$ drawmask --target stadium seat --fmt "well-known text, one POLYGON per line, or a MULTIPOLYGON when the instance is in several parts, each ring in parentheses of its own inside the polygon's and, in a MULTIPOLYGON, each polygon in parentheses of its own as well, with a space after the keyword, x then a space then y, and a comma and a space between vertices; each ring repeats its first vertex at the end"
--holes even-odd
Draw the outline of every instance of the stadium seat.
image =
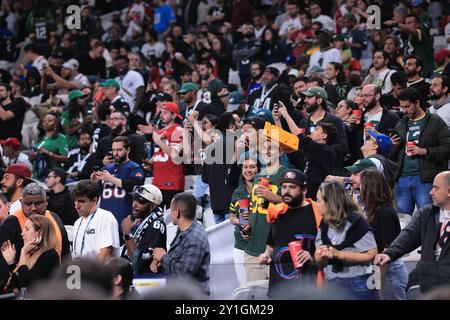
POLYGON ((232 296, 232 300, 268 300, 267 293, 269 280, 258 280, 254 281, 248 282, 233 291, 232 296))
POLYGON ((402 213, 398 213, 398 215, 400 222, 401 230, 402 230, 410 223, 412 218, 411 215, 402 213))

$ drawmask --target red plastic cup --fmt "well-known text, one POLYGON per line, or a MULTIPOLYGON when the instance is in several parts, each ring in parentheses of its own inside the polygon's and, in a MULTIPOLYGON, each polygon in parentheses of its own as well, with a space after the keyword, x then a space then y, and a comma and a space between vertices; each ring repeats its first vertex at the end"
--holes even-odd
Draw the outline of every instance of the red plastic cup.
POLYGON ((240 224, 242 225, 246 225, 250 222, 242 216, 244 215, 242 214, 248 214, 250 201, 248 198, 244 198, 246 199, 240 199, 239 202, 239 214, 240 224))
POLYGON ((269 178, 265 177, 260 177, 258 180, 258 185, 260 186, 269 187, 269 178))
POLYGON ((297 255, 302 249, 302 245, 300 241, 293 241, 289 243, 288 246, 290 253, 292 261, 293 261, 294 267, 296 269, 300 268, 300 266, 298 263, 297 259, 297 255))
POLYGON ((409 151, 409 148, 413 146, 415 146, 418 144, 414 141, 407 141, 406 144, 406 154, 410 157, 414 156, 413 155, 412 152, 409 151))
POLYGON ((305 133, 305 128, 299 128, 300 133, 304 135, 305 133))
POLYGON ((369 130, 370 129, 374 130, 372 129, 374 129, 374 124, 370 122, 366 122, 364 126, 365 128, 369 130))
POLYGON ((100 91, 97 92, 95 96, 95 100, 97 103, 101 101, 104 95, 104 92, 100 90, 100 91))
POLYGON ((356 110, 352 110, 352 114, 354 115, 356 122, 356 124, 360 124, 360 122, 362 115, 362 111, 358 109, 354 109, 356 110))

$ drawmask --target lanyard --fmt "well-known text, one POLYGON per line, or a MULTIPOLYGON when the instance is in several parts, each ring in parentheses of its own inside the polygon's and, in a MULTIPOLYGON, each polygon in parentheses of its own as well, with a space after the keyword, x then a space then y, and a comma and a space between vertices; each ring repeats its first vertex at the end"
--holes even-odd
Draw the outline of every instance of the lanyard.
POLYGON ((262 89, 260 100, 260 108, 262 108, 266 99, 272 91, 276 86, 277 88, 278 84, 274 84, 267 92, 267 93, 265 92, 266 88, 266 86, 265 85, 262 89))
MULTIPOLYGON (((90 223, 94 217, 98 209, 98 207, 91 216, 87 224, 83 235, 82 242, 79 255, 81 256, 84 248, 85 242, 85 237, 90 223)), ((79 224, 74 240, 74 244, 73 248, 75 252, 76 249, 76 242, 80 228, 82 223, 79 224)))

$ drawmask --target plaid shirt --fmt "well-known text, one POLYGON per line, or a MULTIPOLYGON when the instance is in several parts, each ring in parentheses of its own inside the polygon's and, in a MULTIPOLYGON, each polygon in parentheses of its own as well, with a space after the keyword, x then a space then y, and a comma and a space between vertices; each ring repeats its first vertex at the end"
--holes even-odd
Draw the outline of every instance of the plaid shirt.
POLYGON ((210 292, 209 285, 209 277, 210 249, 208 239, 205 230, 202 225, 194 221, 186 231, 181 232, 178 228, 177 235, 171 245, 169 252, 161 258, 161 263, 164 271, 178 277, 188 277, 200 286, 201 289, 209 296, 210 292))

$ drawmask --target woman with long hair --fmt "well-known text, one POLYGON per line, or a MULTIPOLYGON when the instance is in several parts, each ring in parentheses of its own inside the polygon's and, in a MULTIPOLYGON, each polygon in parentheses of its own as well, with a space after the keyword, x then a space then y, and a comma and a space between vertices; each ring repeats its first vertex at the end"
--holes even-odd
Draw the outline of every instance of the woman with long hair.
POLYGON ((11 276, 5 289, 10 288, 15 288, 20 289, 24 287, 28 287, 32 284, 39 280, 48 279, 53 271, 60 266, 60 259, 56 249, 57 245, 57 237, 52 222, 45 216, 34 214, 29 217, 26 222, 22 234, 24 245, 21 251, 18 264, 16 260, 16 251, 15 247, 9 240, 4 243, 1 248, 1 252, 11 271, 11 276))
POLYGON ((238 280, 241 285, 247 281, 244 265, 244 253, 248 245, 249 235, 248 233, 250 224, 249 219, 250 214, 249 207, 252 189, 253 181, 254 178, 259 171, 257 156, 246 151, 241 157, 238 162, 238 167, 242 167, 240 169, 241 175, 239 183, 240 184, 233 193, 230 204, 230 221, 235 227, 234 236, 235 240, 233 254, 235 268, 238 280))
POLYGON ((336 182, 327 182, 320 185, 317 195, 317 204, 319 213, 324 216, 316 240, 315 261, 324 265, 325 278, 328 286, 347 295, 345 298, 367 300, 377 299, 377 291, 368 287, 371 263, 377 253, 377 245, 371 227, 359 212, 359 209, 351 197, 345 190, 343 186, 336 182))
POLYGON ((399 38, 394 35, 387 35, 384 39, 383 49, 389 54, 389 59, 388 68, 400 71, 404 70, 403 69, 403 56, 401 52, 400 43, 400 42, 399 38))
POLYGON ((280 40, 277 32, 269 27, 264 30, 262 37, 261 46, 261 51, 264 56, 264 60, 267 65, 284 63, 288 54, 288 49, 284 41, 280 40))
POLYGON ((106 266, 110 267, 112 271, 114 276, 113 283, 113 300, 126 300, 130 295, 133 291, 132 287, 133 277, 133 268, 131 264, 125 259, 117 257, 113 257, 107 261, 106 266))
POLYGON ((338 101, 346 99, 347 95, 351 88, 350 84, 346 81, 344 72, 342 64, 335 62, 331 62, 327 64, 325 72, 328 80, 328 83, 333 85, 336 89, 338 101))
MULTIPOLYGON (((362 171, 360 178, 360 183, 361 199, 364 205, 364 212, 368 221, 372 227, 377 245, 378 253, 382 253, 398 235, 401 230, 398 216, 394 206, 393 194, 391 189, 384 174, 376 168, 369 168, 362 171)), ((387 265, 385 269, 382 269, 382 273, 381 294, 383 299, 390 300, 406 300, 406 288, 408 280, 408 272, 403 262, 398 260, 387 265)))
POLYGON ((228 84, 229 72, 230 67, 232 64, 232 59, 231 52, 226 41, 221 37, 215 37, 211 42, 211 48, 210 53, 212 61, 211 62, 217 71, 218 78, 228 84))
POLYGON ((87 116, 87 97, 82 91, 78 90, 73 90, 69 92, 69 99, 68 110, 62 113, 61 118, 61 124, 64 130, 68 144, 70 150, 76 147, 78 143, 78 136, 81 129, 88 128, 92 124, 93 120, 92 116, 87 116))

